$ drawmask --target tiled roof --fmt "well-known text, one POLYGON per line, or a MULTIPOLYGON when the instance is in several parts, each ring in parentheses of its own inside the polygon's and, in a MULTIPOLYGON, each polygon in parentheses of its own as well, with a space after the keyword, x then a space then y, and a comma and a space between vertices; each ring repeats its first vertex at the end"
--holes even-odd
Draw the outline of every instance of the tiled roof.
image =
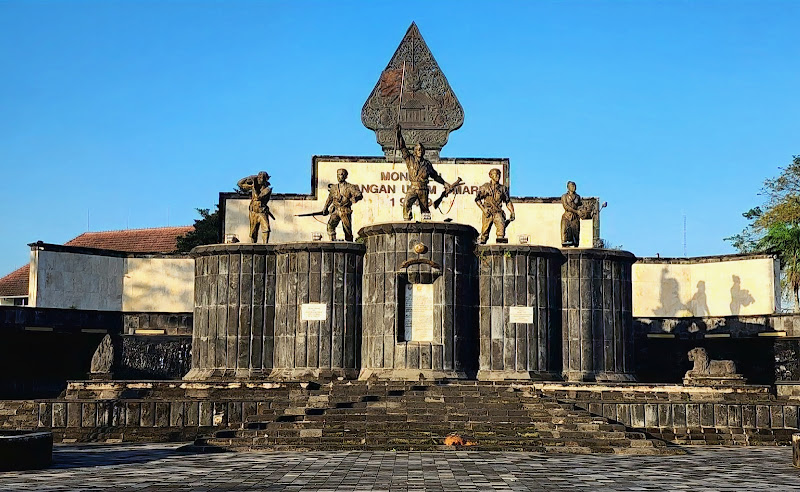
MULTIPOLYGON (((193 226, 179 226, 177 227, 168 227, 141 229, 134 229, 114 231, 86 232, 65 243, 68 246, 95 248, 136 253, 170 253, 176 250, 177 238, 193 230, 193 226)), ((0 296, 28 296, 29 272, 29 265, 26 265, 0 279, 0 296)))
POLYGON ((114 231, 86 232, 65 243, 66 246, 73 246, 95 248, 127 252, 170 253, 176 250, 177 237, 181 236, 193 230, 193 226, 180 226, 178 227, 167 227, 143 229, 134 229, 114 231))
POLYGON ((25 265, 2 278, 0 278, 0 297, 13 296, 28 296, 29 276, 29 265, 25 265))

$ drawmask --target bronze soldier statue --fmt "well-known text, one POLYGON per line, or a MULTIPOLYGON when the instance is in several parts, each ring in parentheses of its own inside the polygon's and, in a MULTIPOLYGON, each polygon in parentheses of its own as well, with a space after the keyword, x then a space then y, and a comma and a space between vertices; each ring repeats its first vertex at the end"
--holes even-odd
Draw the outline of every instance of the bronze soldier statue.
POLYGON ((594 215, 593 211, 585 207, 581 198, 576 192, 576 184, 572 181, 567 181, 567 192, 560 199, 565 211, 562 216, 561 225, 561 232, 562 246, 567 247, 567 246, 578 247, 580 236, 580 219, 590 219, 594 215))
POLYGON ((490 232, 492 224, 495 224, 497 243, 505 243, 505 231, 508 224, 515 219, 514 205, 511 201, 509 191, 507 187, 499 183, 501 172, 499 169, 495 168, 489 172, 490 181, 480 186, 476 194, 475 202, 483 210, 481 235, 479 237, 479 243, 484 244, 487 242, 490 232), (502 207, 504 203, 510 212, 510 217, 507 221, 502 207))
POLYGON ((411 208, 414 203, 418 203, 421 213, 429 213, 428 183, 431 178, 445 187, 445 192, 452 187, 438 173, 433 167, 430 161, 424 158, 425 148, 421 143, 417 143, 412 154, 407 148, 401 130, 399 122, 396 127, 398 146, 408 170, 409 183, 403 206, 403 215, 405 220, 412 220, 413 216, 411 208))
POLYGON ((336 241, 336 228, 341 221, 346 241, 353 241, 353 235, 351 218, 352 216, 352 205, 361 200, 363 196, 358 186, 345 182, 349 172, 343 168, 337 170, 337 179, 338 183, 329 185, 329 195, 322 211, 322 215, 330 215, 327 227, 327 231, 331 241, 336 241))
POLYGON ((274 218, 269 209, 268 203, 270 199, 272 191, 269 181, 270 175, 262 170, 256 175, 246 177, 239 180, 238 185, 240 189, 251 192, 251 200, 249 208, 250 234, 252 243, 257 243, 259 229, 261 230, 264 244, 268 243, 270 234, 270 217, 274 218))

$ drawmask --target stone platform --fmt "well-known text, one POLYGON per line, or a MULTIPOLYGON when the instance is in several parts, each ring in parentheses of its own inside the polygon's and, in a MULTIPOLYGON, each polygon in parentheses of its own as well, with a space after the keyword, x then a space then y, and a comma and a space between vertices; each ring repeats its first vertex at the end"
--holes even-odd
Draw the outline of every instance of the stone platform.
POLYGON ((554 452, 663 452, 664 442, 700 444, 789 444, 792 432, 798 432, 798 401, 773 395, 768 386, 747 386, 722 389, 628 383, 500 382, 465 380, 433 381, 339 380, 325 383, 266 381, 135 381, 121 382, 85 381, 71 382, 65 395, 59 399, 11 401, 0 401, 0 428, 52 430, 56 442, 96 442, 191 441, 199 438, 198 444, 239 449, 438 449, 451 432, 478 443, 482 449, 518 449, 554 452))

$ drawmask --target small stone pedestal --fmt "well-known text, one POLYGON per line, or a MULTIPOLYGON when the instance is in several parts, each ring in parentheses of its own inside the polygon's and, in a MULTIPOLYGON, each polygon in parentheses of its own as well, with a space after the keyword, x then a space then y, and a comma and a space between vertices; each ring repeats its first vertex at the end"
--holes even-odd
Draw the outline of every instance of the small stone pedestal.
POLYGON ((569 248, 560 250, 567 260, 561 267, 562 303, 562 345, 564 378, 569 381, 634 381, 631 266, 637 259, 632 253, 618 250, 569 248))
POLYGON ((361 349, 362 370, 359 379, 367 379, 372 377, 407 380, 475 377, 478 356, 477 337, 478 316, 477 309, 477 259, 474 252, 474 244, 478 234, 473 227, 461 224, 433 222, 401 222, 370 225, 361 229, 358 234, 365 239, 366 251, 364 263, 363 335, 361 349))

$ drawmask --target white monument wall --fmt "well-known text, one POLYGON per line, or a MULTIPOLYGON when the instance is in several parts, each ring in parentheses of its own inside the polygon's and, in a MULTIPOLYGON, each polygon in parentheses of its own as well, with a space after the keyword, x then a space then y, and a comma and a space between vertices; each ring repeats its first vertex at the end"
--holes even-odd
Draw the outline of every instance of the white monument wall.
MULTIPOLYGON (((327 197, 327 185, 335 182, 338 168, 346 168, 349 173, 347 181, 363 188, 364 199, 353 207, 353 229, 355 234, 365 225, 384 222, 403 221, 402 204, 405 192, 407 168, 400 158, 395 164, 379 159, 361 159, 350 162, 318 158, 316 162, 317 197, 300 195, 295 199, 273 199, 269 205, 275 218, 271 223, 270 243, 312 240, 312 233, 321 233, 326 240, 327 217, 295 217, 298 214, 321 211, 327 197)), ((488 173, 492 168, 508 169, 508 161, 503 159, 471 160, 444 159, 433 163, 436 169, 446 181, 453 182, 460 176, 466 185, 459 188, 459 193, 445 198, 440 207, 446 214, 432 208, 432 221, 440 221, 449 218, 458 223, 471 225, 481 231, 481 211, 474 201, 477 187, 489 181, 488 173)), ((507 228, 506 236, 512 244, 519 243, 519 235, 528 235, 530 244, 560 247, 560 225, 563 209, 560 203, 519 202, 514 204, 517 219, 507 228)), ((241 242, 249 242, 249 198, 243 196, 225 199, 225 213, 224 234, 234 234, 241 242)), ((593 220, 581 220, 581 247, 591 247, 593 240, 593 220)), ((431 180, 430 200, 435 200, 442 191, 442 185, 431 180)), ((272 182, 273 194, 283 191, 279 183, 272 182)), ((414 218, 420 220, 419 209, 413 206, 414 218)), ((493 227, 489 242, 493 244, 495 236, 493 227)), ((343 238, 340 226, 337 232, 339 238, 343 238)))

